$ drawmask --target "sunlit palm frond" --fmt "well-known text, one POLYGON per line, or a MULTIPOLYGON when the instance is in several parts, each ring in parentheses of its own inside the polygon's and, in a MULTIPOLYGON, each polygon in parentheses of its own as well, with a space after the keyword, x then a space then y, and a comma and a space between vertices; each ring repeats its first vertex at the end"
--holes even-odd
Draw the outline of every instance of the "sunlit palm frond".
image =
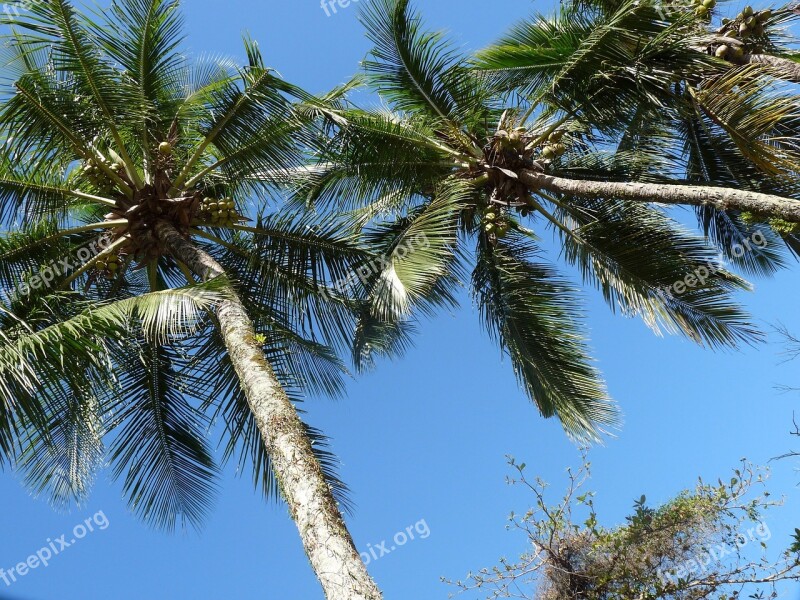
POLYGON ((17 27, 31 30, 41 35, 50 33, 48 41, 53 53, 53 61, 56 69, 71 75, 73 89, 76 94, 90 98, 105 129, 132 173, 136 170, 128 153, 121 124, 141 122, 146 116, 136 99, 134 89, 127 79, 119 77, 119 71, 101 54, 99 41, 93 33, 91 23, 66 0, 45 0, 31 5, 29 11, 12 20, 17 27))
POLYGON ((420 17, 410 6, 409 0, 378 0, 363 9, 362 20, 367 30, 367 35, 374 45, 370 58, 364 62, 368 82, 398 111, 426 114, 435 120, 466 148, 472 145, 464 133, 464 129, 483 120, 486 114, 486 97, 481 88, 471 81, 463 60, 442 34, 425 30, 420 17))
POLYGON ((699 91, 692 94, 702 112, 715 124, 725 131, 743 155, 763 172, 770 175, 784 174, 790 177, 800 166, 800 152, 795 139, 784 135, 787 127, 798 122, 800 114, 796 99, 775 89, 768 78, 751 66, 729 71, 725 76, 710 82, 699 91))
POLYGON ((76 362, 69 373, 65 373, 59 387, 54 390, 51 382, 43 395, 47 422, 46 429, 29 423, 20 442, 21 449, 17 464, 25 474, 25 481, 34 495, 45 495, 55 508, 65 510, 75 504, 80 505, 86 501, 98 472, 104 464, 105 450, 103 439, 106 432, 101 401, 96 392, 97 384, 104 379, 91 365, 76 362))
POLYGON ((438 186, 431 201, 410 212, 407 217, 379 226, 367 235, 379 258, 368 271, 361 273, 369 282, 368 297, 375 317, 390 322, 409 318, 413 308, 427 312, 443 305, 453 305, 455 301, 448 288, 456 283, 459 259, 458 240, 458 218, 465 199, 474 196, 475 190, 469 183, 455 179, 447 179, 438 186), (443 285, 446 280, 450 285, 443 285))

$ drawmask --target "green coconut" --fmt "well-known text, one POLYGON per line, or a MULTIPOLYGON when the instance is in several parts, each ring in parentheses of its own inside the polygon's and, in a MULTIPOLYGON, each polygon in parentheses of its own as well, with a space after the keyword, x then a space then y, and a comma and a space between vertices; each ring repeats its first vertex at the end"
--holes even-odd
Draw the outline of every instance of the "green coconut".
POLYGON ((715 56, 719 58, 725 58, 728 54, 730 50, 728 46, 723 44, 718 47, 715 51, 715 56))
POLYGON ((170 156, 174 150, 172 146, 169 142, 165 141, 160 143, 158 149, 161 154, 165 156, 170 156))
POLYGON ((783 237, 800 233, 800 224, 791 222, 778 218, 773 218, 768 221, 771 228, 777 233, 783 237))

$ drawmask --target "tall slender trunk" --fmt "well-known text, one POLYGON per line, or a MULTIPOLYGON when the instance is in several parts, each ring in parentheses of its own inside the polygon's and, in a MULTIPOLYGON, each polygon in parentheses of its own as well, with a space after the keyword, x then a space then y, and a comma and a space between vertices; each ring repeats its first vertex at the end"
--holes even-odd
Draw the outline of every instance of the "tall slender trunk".
MULTIPOLYGON (((234 293, 220 305, 217 313, 224 341, 270 457, 274 472, 298 529, 308 558, 321 583, 328 600, 380 600, 383 596, 368 573, 351 538, 330 488, 326 482, 297 412, 281 386, 256 339, 253 324, 238 296, 234 293)), ((208 254, 184 238, 170 224, 162 222, 156 228, 158 237, 174 255, 190 267, 193 272, 204 279, 224 274, 222 267, 208 254)))
POLYGON ((520 180, 531 189, 543 189, 553 192, 587 198, 616 198, 636 201, 678 205, 712 206, 720 210, 735 210, 746 211, 761 215, 780 218, 790 222, 800 223, 800 200, 773 195, 731 188, 707 186, 622 182, 613 182, 582 180, 562 178, 535 171, 524 170, 519 173, 520 180))

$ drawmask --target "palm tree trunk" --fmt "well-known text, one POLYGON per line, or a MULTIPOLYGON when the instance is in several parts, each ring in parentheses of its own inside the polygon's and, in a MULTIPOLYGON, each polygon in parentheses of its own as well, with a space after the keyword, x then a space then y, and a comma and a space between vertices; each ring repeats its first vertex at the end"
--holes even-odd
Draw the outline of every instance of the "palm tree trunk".
POLYGON ((712 206, 720 210, 735 210, 746 211, 759 215, 784 219, 789 222, 800 223, 800 200, 738 189, 707 186, 622 182, 593 181, 562 178, 535 171, 524 170, 519 173, 520 180, 531 189, 544 189, 552 192, 586 198, 616 198, 636 201, 678 205, 712 206))
MULTIPOLYGON (((321 583, 328 600, 380 600, 383 596, 368 573, 351 538, 330 488, 326 482, 297 412, 281 386, 256 339, 253 324, 238 296, 234 294, 220 304, 217 314, 222 335, 271 460, 273 469, 292 516, 298 528, 308 558, 321 583)), ((170 224, 162 222, 156 226, 157 235, 175 257, 187 264, 194 273, 205 279, 225 274, 223 268, 208 254, 183 237, 170 224)))
POLYGON ((800 64, 791 60, 785 58, 764 54, 746 54, 742 59, 742 63, 754 63, 766 65, 772 69, 772 73, 777 77, 786 81, 795 82, 800 82, 800 64))

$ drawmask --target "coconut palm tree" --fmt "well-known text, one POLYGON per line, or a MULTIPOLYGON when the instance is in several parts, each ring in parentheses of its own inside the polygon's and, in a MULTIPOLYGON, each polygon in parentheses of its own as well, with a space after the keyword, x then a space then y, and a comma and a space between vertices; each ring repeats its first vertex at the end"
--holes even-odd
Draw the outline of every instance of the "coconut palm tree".
MULTIPOLYGON (((679 41, 681 32, 664 25, 654 6, 638 1, 624 4, 640 20, 667 31, 658 39, 670 50, 671 70, 649 68, 644 73, 627 63, 607 75, 601 69, 613 58, 622 64, 642 40, 626 38, 623 18, 594 34, 578 10, 541 25, 540 38, 550 40, 553 48, 540 53, 540 74, 533 68, 517 81, 510 59, 487 74, 488 51, 477 65, 452 47, 443 34, 426 30, 407 0, 378 0, 367 6, 361 17, 374 47, 364 64, 363 82, 382 99, 379 109, 365 109, 347 101, 306 103, 319 114, 317 157, 296 185, 294 203, 346 211, 366 225, 365 242, 383 258, 380 268, 362 274, 364 307, 353 352, 360 366, 381 352, 403 350, 414 317, 455 303, 458 283, 467 279, 485 327, 508 357, 521 384, 544 416, 557 416, 569 433, 581 439, 593 439, 616 421, 616 413, 587 349, 577 289, 541 257, 552 246, 542 239, 548 228, 554 232, 561 257, 601 292, 612 309, 641 317, 653 330, 680 333, 711 348, 751 343, 760 337, 730 294, 749 285, 726 269, 715 248, 703 237, 686 230, 653 203, 697 205, 771 213, 793 222, 800 220, 795 184, 781 180, 783 194, 757 192, 745 186, 671 179, 668 174, 683 169, 660 136, 656 145, 610 145, 611 136, 646 132, 646 123, 631 133, 625 109, 646 99, 657 104, 657 95, 675 83, 674 74, 731 70, 728 64, 679 41), (615 46, 599 53, 611 32, 619 36, 615 46), (567 56, 567 41, 579 48, 567 56), (564 44, 554 42, 562 27, 564 44), (627 104, 607 104, 608 97, 627 104)), ((768 243, 740 262, 767 271, 782 265, 780 248, 768 243)), ((778 140, 751 139, 750 144, 769 148, 776 165, 787 169, 795 151, 778 140)), ((778 108, 759 105, 763 96, 753 95, 751 109, 780 112, 775 128, 791 126, 789 112, 779 97, 778 108)), ((711 103, 714 90, 695 92, 711 103)), ((764 185, 772 185, 779 176, 763 176, 764 185)), ((506 43, 501 48, 511 56, 517 47, 506 43)), ((763 171, 751 169, 755 187, 763 171)), ((763 226, 754 225, 748 233, 762 233, 763 226)))
POLYGON ((747 5, 738 13, 723 17, 715 0, 668 2, 630 2, 614 0, 575 0, 561 4, 554 15, 537 15, 518 24, 496 44, 479 53, 474 65, 481 78, 500 95, 512 95, 533 114, 545 105, 590 131, 608 147, 650 158, 647 179, 639 174, 582 174, 567 178, 555 173, 522 173, 528 184, 569 196, 616 198, 695 206, 701 227, 727 259, 752 272, 770 272, 777 265, 763 253, 734 256, 730 251, 753 234, 753 221, 771 222, 770 246, 780 246, 779 236, 795 251, 799 249, 797 221, 800 210, 796 188, 798 115, 796 90, 785 82, 799 82, 795 51, 796 39, 788 28, 798 17, 794 6, 757 10, 747 5))
POLYGON ((246 66, 227 60, 188 60, 181 52, 182 19, 176 0, 116 0, 102 14, 84 15, 65 0, 42 0, 3 20, 10 28, 3 38, 3 96, 0 108, 0 227, 5 230, 0 247, 0 461, 21 467, 33 489, 60 504, 84 497, 97 470, 108 458, 133 510, 148 522, 169 528, 199 524, 214 495, 218 466, 207 443, 208 429, 220 422, 226 458, 237 457, 252 468, 258 486, 287 503, 311 563, 329 600, 372 600, 382 597, 358 555, 340 512, 347 499, 322 435, 301 420, 295 402, 300 391, 340 393, 344 368, 335 351, 353 328, 359 304, 329 286, 371 258, 359 245, 352 221, 270 210, 277 173, 296 165, 303 129, 293 103, 306 95, 267 68, 255 42, 245 39, 246 66))

